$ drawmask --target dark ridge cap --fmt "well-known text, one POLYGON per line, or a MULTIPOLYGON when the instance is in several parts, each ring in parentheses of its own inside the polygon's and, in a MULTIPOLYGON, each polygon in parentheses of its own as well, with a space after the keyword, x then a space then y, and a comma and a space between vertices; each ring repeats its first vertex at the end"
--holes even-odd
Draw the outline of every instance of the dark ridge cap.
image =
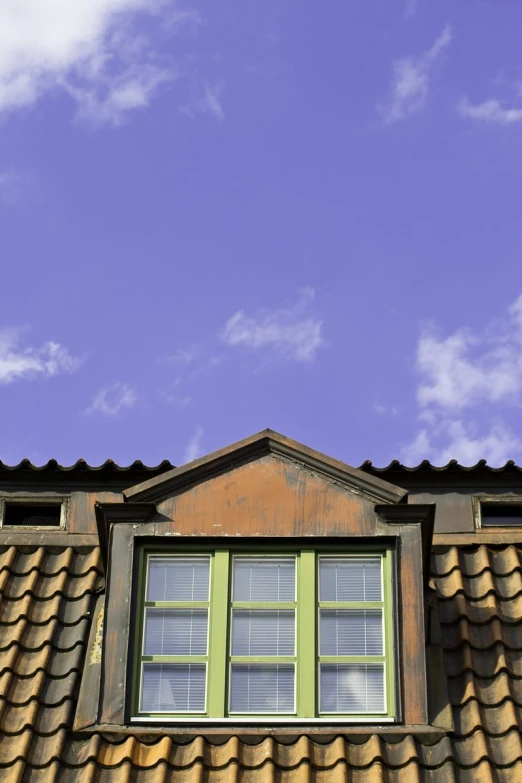
POLYGON ((455 459, 451 459, 446 465, 440 466, 436 466, 426 459, 422 460, 417 466, 408 466, 395 459, 390 462, 387 466, 379 467, 375 466, 371 460, 365 460, 359 468, 361 470, 368 473, 378 475, 393 471, 413 473, 422 471, 427 472, 446 472, 463 473, 478 472, 482 471, 490 473, 500 473, 508 471, 522 472, 522 466, 518 466, 513 460, 508 460, 503 466, 495 467, 488 465, 485 459, 479 460, 475 465, 469 466, 465 466, 461 464, 455 459))
POLYGON ((25 458, 16 465, 8 465, 0 460, 0 471, 6 471, 11 472, 18 471, 41 472, 50 471, 73 472, 119 472, 142 471, 159 474, 175 467, 169 460, 164 460, 156 466, 145 466, 141 460, 136 460, 127 466, 120 466, 114 460, 108 459, 102 464, 98 466, 89 465, 84 459, 80 458, 73 465, 67 466, 61 465, 55 459, 51 459, 46 463, 40 466, 36 466, 29 459, 25 458))

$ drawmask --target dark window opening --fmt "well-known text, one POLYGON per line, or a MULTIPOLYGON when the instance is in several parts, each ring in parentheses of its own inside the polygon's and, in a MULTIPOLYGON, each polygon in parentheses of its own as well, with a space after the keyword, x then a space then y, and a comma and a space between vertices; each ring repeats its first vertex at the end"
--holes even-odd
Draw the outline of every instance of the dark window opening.
POLYGON ((516 504, 486 503, 481 505, 481 523, 483 527, 488 526, 522 526, 522 505, 516 504))
POLYGON ((31 504, 11 502, 6 502, 5 506, 3 522, 3 527, 59 527, 61 516, 61 503, 53 504, 31 504))

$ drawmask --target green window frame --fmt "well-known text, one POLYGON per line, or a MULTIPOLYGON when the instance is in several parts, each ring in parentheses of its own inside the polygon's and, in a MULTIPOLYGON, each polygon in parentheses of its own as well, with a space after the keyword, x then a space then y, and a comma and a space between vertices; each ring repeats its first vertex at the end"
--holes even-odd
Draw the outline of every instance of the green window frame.
POLYGON ((396 688, 396 630, 394 602, 394 550, 382 546, 346 547, 317 546, 307 549, 284 546, 257 551, 239 546, 226 548, 192 547, 143 547, 139 549, 132 687, 131 722, 267 722, 281 723, 294 721, 360 723, 397 721, 396 688), (231 709, 232 671, 233 666, 286 667, 285 675, 293 666, 294 682, 294 702, 290 711, 287 705, 278 711, 261 710, 254 712, 231 709), (142 703, 143 673, 148 664, 166 664, 167 668, 177 664, 190 679, 191 667, 205 667, 205 690, 204 705, 197 708, 149 710, 142 703), (235 612, 254 614, 265 611, 287 614, 294 612, 295 638, 292 656, 287 648, 283 654, 232 655, 232 619, 235 612), (201 645, 195 655, 185 650, 168 655, 146 654, 145 635, 147 615, 152 610, 181 610, 181 614, 208 614, 206 650, 201 645), (208 558, 209 576, 207 600, 158 601, 146 599, 150 563, 159 558, 167 562, 208 558), (234 563, 246 558, 253 562, 295 560, 295 591, 292 600, 236 600, 233 590, 234 563), (321 563, 347 560, 351 563, 379 559, 381 587, 379 598, 356 600, 325 600, 319 591, 321 563), (364 637, 366 648, 366 619, 371 614, 371 628, 377 628, 377 645, 382 642, 382 649, 345 654, 343 650, 322 650, 320 634, 325 612, 330 623, 338 622, 334 615, 350 614, 364 619, 364 637), (379 683, 382 671, 383 708, 368 710, 346 709, 347 701, 338 682, 360 682, 372 667, 379 683), (322 704, 321 671, 326 681, 326 670, 329 666, 328 675, 337 674, 337 692, 322 704), (338 708, 330 709, 333 698, 338 708))

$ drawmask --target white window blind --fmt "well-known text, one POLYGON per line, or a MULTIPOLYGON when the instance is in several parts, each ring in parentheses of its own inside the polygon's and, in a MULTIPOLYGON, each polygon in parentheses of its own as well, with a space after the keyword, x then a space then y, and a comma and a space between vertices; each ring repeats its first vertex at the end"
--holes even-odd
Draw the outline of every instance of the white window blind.
POLYGON ((258 558, 239 557, 234 559, 234 572, 233 601, 238 602, 295 602, 295 558, 258 558))
POLYGON ((293 665, 232 664, 231 671, 231 692, 230 711, 238 713, 293 713, 295 709, 294 700, 294 688, 295 674, 293 665))
POLYGON ((143 665, 141 709, 147 712, 205 712, 206 668, 205 664, 182 664, 146 663, 143 665))
POLYGON ((234 557, 232 602, 231 655, 229 708, 231 713, 291 713, 295 711, 295 608, 289 608, 288 603, 295 606, 296 588, 295 557, 245 557, 234 557), (265 658, 274 658, 272 663, 265 658))
POLYGON ((144 655, 207 655, 208 609, 162 609, 149 608, 146 610, 144 655))
POLYGON ((319 697, 321 713, 366 713, 381 712, 385 711, 384 642, 382 567, 382 558, 348 555, 343 557, 320 557, 319 568, 319 697))
POLYGON ((147 601, 177 601, 181 602, 208 601, 209 597, 209 580, 210 558, 204 557, 183 558, 179 557, 171 558, 155 558, 150 559, 149 563, 147 601))
POLYGON ((322 713, 364 713, 381 712, 385 709, 384 692, 384 668, 382 664, 321 664, 320 709, 322 713))
POLYGON ((206 692, 209 614, 209 591, 210 557, 206 555, 189 557, 172 556, 168 557, 150 556, 148 560, 146 600, 143 635, 143 656, 161 656, 169 661, 142 661, 142 679, 140 709, 145 712, 204 713, 206 692))
POLYGON ((342 558, 329 558, 325 557, 320 559, 320 600, 330 602, 382 601, 381 573, 381 557, 367 558, 350 557, 342 558))
POLYGON ((381 610, 337 610, 321 609, 320 614, 320 654, 324 656, 348 656, 383 655, 383 627, 381 610))
POLYGON ((232 656, 293 656, 295 652, 295 612, 291 610, 246 610, 234 609, 232 619, 232 656))

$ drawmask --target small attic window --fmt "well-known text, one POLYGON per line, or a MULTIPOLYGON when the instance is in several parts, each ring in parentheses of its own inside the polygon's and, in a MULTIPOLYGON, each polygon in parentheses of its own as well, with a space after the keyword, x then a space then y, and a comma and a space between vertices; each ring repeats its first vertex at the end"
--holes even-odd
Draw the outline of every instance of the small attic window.
POLYGON ((481 527, 522 527, 522 499, 517 499, 517 502, 486 502, 480 503, 480 523, 481 527))
POLYGON ((0 499, 0 527, 5 530, 45 528, 64 529, 66 525, 66 502, 61 498, 30 500, 24 499, 0 499))

